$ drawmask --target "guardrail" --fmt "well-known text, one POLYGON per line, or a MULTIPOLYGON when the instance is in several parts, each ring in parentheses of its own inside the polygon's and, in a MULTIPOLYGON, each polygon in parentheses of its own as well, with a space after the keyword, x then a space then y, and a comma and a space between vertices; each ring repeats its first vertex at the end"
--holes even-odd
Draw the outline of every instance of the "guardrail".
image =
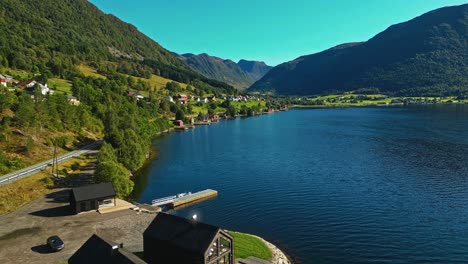
MULTIPOLYGON (((7 184, 19 179, 29 176, 35 173, 45 169, 51 166, 53 162, 53 158, 49 160, 45 161, 29 167, 1 176, 0 177, 0 185, 7 184)), ((99 140, 78 150, 76 150, 58 157, 56 162, 60 163, 74 157, 82 155, 92 150, 101 145, 103 141, 99 140)))

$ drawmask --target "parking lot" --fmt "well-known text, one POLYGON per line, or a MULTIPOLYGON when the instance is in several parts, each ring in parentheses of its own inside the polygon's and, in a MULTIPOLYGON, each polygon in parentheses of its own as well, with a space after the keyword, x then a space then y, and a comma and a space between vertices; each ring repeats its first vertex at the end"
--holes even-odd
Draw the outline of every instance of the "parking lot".
POLYGON ((132 210, 127 210, 103 214, 92 212, 76 215, 72 214, 68 206, 68 192, 65 188, 36 200, 14 212, 0 217, 0 263, 65 263, 72 254, 94 233, 116 242, 123 243, 125 247, 134 252, 141 251, 143 242, 142 234, 155 215, 146 213, 138 214, 132 210), (45 244, 47 237, 57 235, 65 242, 65 247, 61 252, 51 253, 45 244))

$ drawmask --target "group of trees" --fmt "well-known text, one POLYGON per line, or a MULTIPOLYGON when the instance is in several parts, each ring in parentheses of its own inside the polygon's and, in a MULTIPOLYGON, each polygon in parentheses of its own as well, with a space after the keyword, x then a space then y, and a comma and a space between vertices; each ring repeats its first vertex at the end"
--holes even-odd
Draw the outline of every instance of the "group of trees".
POLYGON ((130 178, 130 173, 122 164, 118 162, 118 158, 115 150, 110 143, 104 143, 102 146, 98 155, 98 162, 95 173, 95 180, 97 183, 106 182, 112 182, 115 189, 117 197, 126 197, 130 195, 133 189, 134 185, 130 178))

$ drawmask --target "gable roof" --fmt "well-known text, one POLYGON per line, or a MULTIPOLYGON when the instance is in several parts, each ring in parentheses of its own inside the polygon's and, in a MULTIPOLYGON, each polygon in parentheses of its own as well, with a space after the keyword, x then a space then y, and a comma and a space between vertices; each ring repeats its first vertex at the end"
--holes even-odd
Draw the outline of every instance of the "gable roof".
POLYGON ((220 229, 219 227, 214 226, 207 224, 189 220, 184 218, 159 212, 157 215, 148 227, 143 234, 145 238, 147 237, 168 243, 172 246, 193 252, 204 254, 208 249, 220 229))
POLYGON ((96 184, 85 186, 74 188, 72 190, 72 195, 73 195, 76 202, 89 200, 106 197, 111 197, 116 196, 115 190, 112 184, 113 183, 107 182, 109 183, 104 183, 96 184))
POLYGON ((102 238, 95 234, 94 234, 71 256, 67 263, 74 264, 96 263, 105 264, 109 264, 113 263, 120 264, 145 264, 145 262, 136 256, 132 253, 126 250, 119 244, 102 238))

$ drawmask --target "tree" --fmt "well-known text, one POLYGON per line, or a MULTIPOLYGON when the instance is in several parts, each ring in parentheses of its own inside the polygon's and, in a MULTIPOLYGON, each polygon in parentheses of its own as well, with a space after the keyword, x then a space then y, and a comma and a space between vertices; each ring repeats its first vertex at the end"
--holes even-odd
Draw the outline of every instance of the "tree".
POLYGON ((177 120, 183 120, 185 119, 185 115, 183 111, 180 109, 178 110, 177 110, 175 118, 177 120))
POLYGON ((111 161, 105 161, 103 162, 99 162, 96 168, 95 179, 97 183, 107 182, 111 182, 115 189, 117 197, 121 198, 126 197, 131 194, 132 190, 133 190, 134 184, 130 179, 128 170, 121 164, 117 162, 111 161))

